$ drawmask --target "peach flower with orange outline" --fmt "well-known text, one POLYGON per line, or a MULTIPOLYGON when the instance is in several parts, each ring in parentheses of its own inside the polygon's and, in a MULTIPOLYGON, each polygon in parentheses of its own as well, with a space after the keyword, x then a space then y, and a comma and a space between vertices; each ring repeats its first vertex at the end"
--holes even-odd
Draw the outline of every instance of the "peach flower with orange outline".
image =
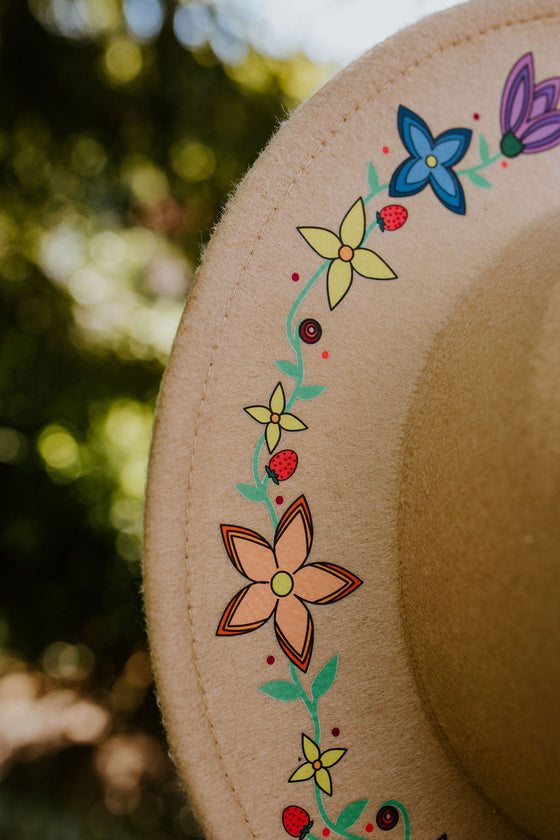
POLYGON ((335 564, 324 562, 305 564, 311 548, 313 533, 311 515, 305 498, 302 494, 287 510, 277 526, 273 546, 256 532, 239 526, 222 525, 222 535, 227 553, 236 569, 252 582, 237 593, 225 609, 216 632, 220 636, 245 634, 261 627, 274 615, 274 627, 280 647, 292 662, 303 671, 307 671, 313 647, 313 621, 305 603, 326 604, 335 602, 347 596, 362 584, 362 580, 349 571, 335 564))

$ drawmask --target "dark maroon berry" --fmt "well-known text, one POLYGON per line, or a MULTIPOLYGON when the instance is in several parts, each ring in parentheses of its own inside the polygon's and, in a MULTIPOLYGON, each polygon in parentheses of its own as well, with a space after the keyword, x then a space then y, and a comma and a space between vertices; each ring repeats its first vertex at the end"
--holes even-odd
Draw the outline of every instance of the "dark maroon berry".
POLYGON ((322 333, 322 327, 316 320, 309 318, 302 321, 299 326, 299 333, 300 337, 305 343, 310 344, 316 343, 320 340, 322 333))
POLYGON ((378 827, 382 830, 387 831, 392 829, 397 825, 399 818, 399 813, 396 807, 390 805, 386 805, 380 808, 376 816, 376 822, 378 827))

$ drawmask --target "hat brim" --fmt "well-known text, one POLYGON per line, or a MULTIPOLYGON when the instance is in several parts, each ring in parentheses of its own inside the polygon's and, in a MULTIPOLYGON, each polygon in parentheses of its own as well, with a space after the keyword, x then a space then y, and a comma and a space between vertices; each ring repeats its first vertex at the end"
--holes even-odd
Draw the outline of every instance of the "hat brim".
POLYGON ((312 836, 364 837, 395 822, 404 838, 518 838, 527 837, 478 790, 444 741, 420 692, 404 633, 399 572, 398 520, 403 436, 418 381, 439 333, 458 305, 531 221, 545 219, 558 204, 558 148, 548 147, 511 157, 503 152, 504 119, 515 127, 517 114, 503 115, 513 67, 532 52, 540 81, 559 75, 560 9, 549 0, 475 2, 424 21, 368 53, 336 77, 291 118, 244 181, 210 245, 181 323, 160 395, 149 472, 144 571, 148 627, 159 696, 173 755, 207 836, 243 840, 301 832, 313 818, 312 836))

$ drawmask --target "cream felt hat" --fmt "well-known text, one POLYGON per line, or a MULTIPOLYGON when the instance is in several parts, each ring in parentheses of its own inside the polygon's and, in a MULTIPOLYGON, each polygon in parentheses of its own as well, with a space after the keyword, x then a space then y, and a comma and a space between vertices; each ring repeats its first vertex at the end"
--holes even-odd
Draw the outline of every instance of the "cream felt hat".
POLYGON ((560 236, 560 4, 554 0, 475 1, 419 23, 371 51, 330 82, 290 119, 246 178, 210 244, 179 330, 161 391, 149 473, 145 557, 145 596, 152 655, 163 716, 176 764, 207 836, 219 840, 391 837, 418 840, 553 840, 560 836, 560 236))

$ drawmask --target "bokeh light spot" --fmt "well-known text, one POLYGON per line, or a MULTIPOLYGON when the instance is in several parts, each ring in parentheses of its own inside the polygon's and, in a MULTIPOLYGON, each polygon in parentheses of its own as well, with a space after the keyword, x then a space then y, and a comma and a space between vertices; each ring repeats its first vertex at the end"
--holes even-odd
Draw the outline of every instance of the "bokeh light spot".
POLYGON ((141 796, 138 781, 133 778, 124 776, 114 779, 107 787, 105 793, 105 804, 108 810, 113 814, 119 816, 125 816, 130 814, 139 806, 141 796))
POLYGON ((62 641, 57 641, 48 646, 42 656, 42 665, 46 673, 55 678, 74 680, 82 680, 89 676, 94 665, 94 657, 92 651, 84 644, 73 645, 62 641))
POLYGON ((91 305, 99 302, 103 300, 109 295, 110 287, 105 277, 99 272, 90 268, 81 268, 74 272, 71 276, 68 283, 68 289, 75 300, 79 303, 85 305, 91 305))
POLYGON ((76 139, 71 152, 71 163, 73 168, 80 174, 87 177, 98 175, 105 167, 107 161, 107 157, 104 147, 95 139, 87 135, 81 135, 76 139))
POLYGON ((207 43, 211 34, 213 28, 212 21, 209 9, 207 5, 196 0, 188 5, 179 5, 174 15, 173 24, 175 34, 178 40, 186 47, 190 49, 196 49, 201 47, 207 43))
POLYGON ((37 448, 41 457, 49 468, 65 477, 72 479, 78 477, 81 473, 81 464, 78 444, 68 430, 56 424, 49 424, 40 434, 37 443, 37 448))
POLYGON ((141 73, 143 62, 142 53, 138 45, 129 39, 125 38, 119 38, 112 41, 107 47, 104 58, 105 66, 107 73, 112 81, 116 83, 123 84, 133 81, 141 73))
POLYGON ((122 169, 123 179, 128 182, 134 194, 139 200, 149 202, 159 200, 168 194, 169 187, 167 178, 163 170, 144 157, 135 155, 125 159, 122 169))
POLYGON ((26 446, 26 439, 21 433, 13 429, 4 427, 0 427, 0 462, 7 463, 14 463, 20 460, 21 455, 23 454, 26 446))
POLYGON ((199 142, 185 142, 176 144, 172 147, 171 158, 173 169, 183 178, 188 181, 194 182, 198 182, 206 180, 214 173, 216 166, 216 161, 215 156, 211 148, 199 142))
POLYGON ((86 238, 81 232, 63 223, 51 233, 46 234, 43 238, 41 243, 40 264, 47 275, 58 281, 63 281, 71 275, 73 271, 83 266, 85 259, 87 244, 86 238))
POLYGON ((127 24, 133 35, 143 40, 148 40, 154 38, 159 32, 163 24, 164 14, 163 8, 160 0, 125 0, 124 5, 124 12, 127 24))
POLYGON ((126 246, 122 238, 116 233, 112 231, 102 231, 94 236, 90 242, 89 249, 90 255, 94 261, 102 268, 115 269, 119 268, 126 255, 126 246))
POLYGON ((228 75, 237 83, 250 92, 263 93, 267 92, 273 83, 274 79, 273 73, 263 57, 254 52, 250 52, 245 61, 239 64, 232 66, 226 68, 228 75))
POLYGON ((107 730, 110 722, 110 716, 107 710, 90 701, 80 700, 69 709, 66 715, 65 735, 75 743, 90 744, 99 742, 107 730))

